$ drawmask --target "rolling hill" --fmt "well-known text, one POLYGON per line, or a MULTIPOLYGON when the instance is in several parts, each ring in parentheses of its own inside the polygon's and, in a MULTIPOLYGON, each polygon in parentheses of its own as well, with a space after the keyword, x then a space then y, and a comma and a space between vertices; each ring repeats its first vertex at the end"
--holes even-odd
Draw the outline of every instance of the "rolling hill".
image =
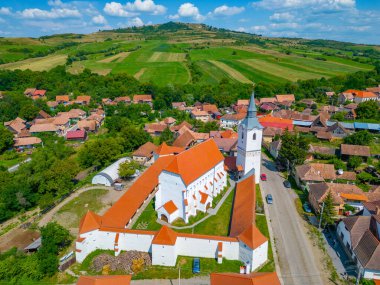
POLYGON ((380 58, 379 46, 367 46, 333 41, 275 38, 265 38, 261 36, 215 28, 201 24, 169 23, 160 25, 104 31, 86 35, 78 34, 67 34, 47 36, 36 39, 32 38, 0 38, 0 69, 28 69, 38 71, 48 70, 58 65, 66 64, 68 71, 75 74, 81 72, 86 68, 101 75, 121 73, 127 73, 143 82, 152 82, 158 85, 196 83, 204 83, 215 84, 224 79, 246 83, 254 82, 281 83, 314 78, 329 77, 359 71, 367 71, 373 69, 372 62, 380 58))

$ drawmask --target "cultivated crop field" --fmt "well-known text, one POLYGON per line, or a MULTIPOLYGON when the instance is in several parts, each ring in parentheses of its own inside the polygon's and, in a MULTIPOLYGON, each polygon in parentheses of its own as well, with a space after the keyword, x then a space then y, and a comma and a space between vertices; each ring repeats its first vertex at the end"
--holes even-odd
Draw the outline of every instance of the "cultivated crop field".
POLYGON ((289 48, 286 40, 275 39, 281 43, 276 45, 270 44, 265 46, 247 43, 242 44, 232 38, 222 38, 212 31, 196 29, 196 33, 190 29, 179 32, 172 33, 163 40, 151 35, 145 38, 145 34, 133 33, 100 32, 88 35, 60 35, 39 39, 0 39, 0 58, 4 64, 0 64, 0 69, 30 69, 36 71, 48 70, 58 65, 64 65, 69 57, 75 60, 65 66, 70 73, 78 74, 86 68, 99 75, 126 73, 143 82, 152 82, 161 86, 169 84, 185 84, 194 81, 194 67, 198 75, 196 83, 216 84, 223 79, 244 83, 258 82, 275 83, 294 82, 298 80, 304 80, 323 77, 327 78, 338 75, 374 69, 372 65, 354 61, 349 58, 339 57, 333 54, 350 54, 349 52, 325 48, 329 55, 321 50, 309 50, 305 48, 289 48), (52 52, 51 48, 67 43, 72 45, 52 52), (38 51, 48 52, 51 54, 41 57, 35 57, 38 51), (288 48, 286 54, 283 50, 284 45, 288 48))

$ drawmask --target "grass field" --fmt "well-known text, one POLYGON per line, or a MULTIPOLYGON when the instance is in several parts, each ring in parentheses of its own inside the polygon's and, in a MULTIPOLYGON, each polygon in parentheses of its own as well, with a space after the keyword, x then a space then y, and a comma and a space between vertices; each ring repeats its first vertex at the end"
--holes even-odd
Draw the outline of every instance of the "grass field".
POLYGON ((95 190, 90 190, 81 194, 76 198, 71 201, 64 206, 54 215, 53 219, 66 228, 78 228, 80 220, 88 210, 98 212, 103 208, 102 197, 109 191, 102 189, 93 189, 95 190))
POLYGON ((29 69, 33 71, 40 71, 49 70, 55 67, 55 66, 65 64, 68 55, 64 55, 60 54, 58 55, 51 55, 44 57, 37 58, 33 58, 6 64, 0 65, 0 69, 7 69, 14 70, 19 69, 24 70, 29 69))
MULTIPOLYGON (((281 83, 339 75, 361 71, 372 70, 373 66, 355 61, 348 58, 339 57, 339 55, 352 56, 352 52, 345 50, 340 50, 330 47, 314 49, 307 46, 301 41, 297 43, 284 39, 273 39, 267 42, 265 46, 238 43, 236 39, 228 37, 224 38, 216 32, 200 27, 194 29, 180 30, 176 32, 161 32, 157 35, 147 35, 136 33, 117 33, 110 31, 99 32, 87 35, 58 35, 43 39, 21 38, 0 38, 0 59, 7 64, 0 65, 0 68, 13 69, 29 69, 37 71, 48 70, 58 65, 65 63, 67 56, 86 56, 80 61, 75 61, 71 66, 67 66, 67 70, 72 73, 77 74, 87 68, 100 75, 126 73, 143 82, 151 82, 161 86, 169 84, 185 84, 191 82, 191 74, 185 62, 189 61, 195 64, 201 72, 199 83, 217 84, 223 79, 250 84, 252 82, 281 83), (48 52, 53 46, 74 41, 76 45, 57 50, 54 54, 48 56, 35 58, 27 58, 34 56, 39 52, 48 52), (107 56, 110 52, 115 52, 115 55, 107 56), (285 49, 290 52, 285 53, 285 49)), ((366 47, 351 45, 359 51, 366 47)))
POLYGON ((252 81, 247 78, 242 74, 236 70, 222 62, 213 60, 208 61, 210 62, 225 72, 231 77, 236 80, 242 83, 252 83, 252 81))

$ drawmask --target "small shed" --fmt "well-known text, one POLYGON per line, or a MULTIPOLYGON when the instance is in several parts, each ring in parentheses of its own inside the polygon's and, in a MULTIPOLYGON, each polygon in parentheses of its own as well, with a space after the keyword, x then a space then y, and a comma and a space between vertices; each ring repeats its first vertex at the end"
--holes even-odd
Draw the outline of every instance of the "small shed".
POLYGON ((42 242, 41 244, 41 237, 40 237, 34 241, 26 247, 25 246, 24 251, 28 253, 37 251, 41 246, 42 242))
POLYGON ((118 160, 103 170, 93 177, 92 182, 92 184, 98 184, 106 186, 112 186, 114 183, 119 177, 119 175, 118 170, 121 163, 123 163, 128 160, 129 162, 129 158, 125 157, 118 160))

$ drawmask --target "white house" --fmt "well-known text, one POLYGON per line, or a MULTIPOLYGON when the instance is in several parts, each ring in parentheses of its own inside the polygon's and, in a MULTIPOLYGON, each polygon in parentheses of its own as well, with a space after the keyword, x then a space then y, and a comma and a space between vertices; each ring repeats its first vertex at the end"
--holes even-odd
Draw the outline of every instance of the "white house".
POLYGON ((121 163, 123 163, 129 159, 127 158, 121 158, 94 176, 92 180, 92 184, 98 184, 106 186, 112 186, 114 183, 119 177, 119 172, 118 170, 121 163))
POLYGON ((236 165, 243 168, 243 174, 245 175, 253 169, 255 170, 255 175, 256 183, 259 183, 260 178, 261 156, 261 150, 263 127, 259 122, 257 116, 257 110, 255 104, 254 97, 254 93, 252 93, 246 117, 238 127, 238 131, 237 160, 236 165))
POLYGON ((155 208, 159 218, 170 223, 176 219, 181 218, 187 223, 190 216, 195 216, 198 211, 204 212, 211 207, 213 198, 218 195, 227 184, 226 173, 224 169, 224 158, 214 140, 210 139, 176 155, 173 161, 163 170, 159 176, 159 183, 158 190, 155 197, 155 208))
POLYGON ((238 113, 236 114, 226 114, 221 117, 220 122, 221 127, 226 128, 233 128, 239 125, 244 119, 246 115, 245 113, 238 113))
POLYGON ((356 265, 361 274, 361 277, 368 279, 375 279, 380 280, 380 243, 379 239, 380 233, 380 215, 373 215, 371 216, 353 216, 345 218, 338 224, 337 233, 342 244, 348 255, 356 265))

